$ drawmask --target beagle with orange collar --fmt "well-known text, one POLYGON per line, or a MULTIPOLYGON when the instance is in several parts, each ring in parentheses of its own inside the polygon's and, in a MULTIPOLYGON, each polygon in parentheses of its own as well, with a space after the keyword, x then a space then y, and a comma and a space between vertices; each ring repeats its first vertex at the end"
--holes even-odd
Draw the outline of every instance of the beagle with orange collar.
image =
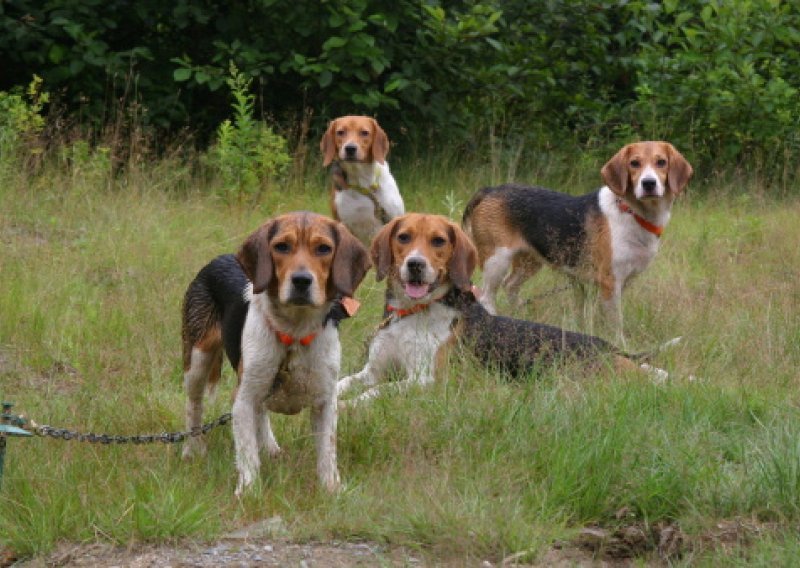
POLYGON ((389 141, 385 132, 373 118, 364 116, 344 116, 331 121, 320 143, 324 167, 331 165, 332 186, 331 191, 331 205, 333 217, 346 225, 357 238, 367 245, 382 226, 390 220, 404 213, 404 204, 396 183, 389 169, 386 157, 389 151, 389 141))
POLYGON ((475 243, 483 273, 482 302, 491 313, 496 313, 496 294, 501 285, 505 287, 512 303, 517 303, 520 286, 546 264, 570 276, 583 314, 585 299, 581 282, 588 281, 598 285, 604 313, 615 329, 619 341, 624 345, 621 298, 623 289, 632 278, 645 270, 657 253, 662 232, 669 221, 674 199, 683 191, 693 174, 692 165, 668 142, 651 141, 628 144, 605 164, 600 173, 607 185, 596 191, 576 197, 541 188, 509 184, 478 190, 466 207, 462 224, 475 243))
MULTIPOLYGON (((256 479, 260 465, 259 451, 275 457, 280 451, 270 426, 268 411, 294 415, 308 406, 317 454, 317 474, 322 486, 333 492, 340 484, 336 453, 337 396, 336 385, 341 359, 337 322, 342 317, 340 299, 352 295, 371 265, 367 250, 341 223, 311 212, 288 213, 270 220, 248 237, 236 255, 222 255, 205 266, 187 288, 183 306, 183 326, 184 384, 187 395, 186 420, 190 431, 201 427, 204 389, 213 390, 220 377, 223 348, 239 378, 232 411, 238 481, 236 489, 237 497, 256 479)), ((189 438, 183 452, 184 458, 206 450, 202 437, 189 438)))
POLYGON ((367 363, 361 371, 341 379, 336 387, 340 395, 358 385, 373 387, 356 397, 355 402, 369 400, 388 388, 401 390, 411 385, 431 383, 441 372, 450 350, 456 346, 466 348, 488 367, 501 369, 514 376, 528 373, 561 357, 582 359, 592 366, 600 365, 603 355, 609 356, 613 365, 620 370, 639 369, 658 380, 666 379, 666 371, 635 362, 647 354, 628 355, 599 338, 528 321, 491 315, 475 298, 470 280, 477 261, 477 252, 467 236, 458 225, 441 216, 411 213, 395 219, 385 226, 373 241, 370 252, 379 281, 388 277, 388 314, 370 344, 367 363), (394 383, 377 385, 391 369, 399 369, 404 378, 394 383))

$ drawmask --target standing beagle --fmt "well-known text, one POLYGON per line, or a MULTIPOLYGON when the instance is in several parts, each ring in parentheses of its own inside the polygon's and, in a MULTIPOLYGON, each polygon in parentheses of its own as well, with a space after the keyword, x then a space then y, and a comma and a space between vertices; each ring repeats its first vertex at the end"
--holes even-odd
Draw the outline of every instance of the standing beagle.
POLYGON ((499 286, 504 285, 512 302, 516 304, 521 285, 546 264, 570 276, 576 290, 582 315, 586 306, 582 282, 597 284, 606 317, 615 329, 618 341, 624 345, 621 297, 625 285, 648 266, 658 251, 661 235, 669 221, 674 199, 683 191, 693 174, 693 168, 672 145, 666 142, 651 141, 628 144, 606 163, 600 172, 607 186, 588 194, 576 197, 542 188, 508 184, 480 189, 467 205, 463 217, 463 225, 475 243, 483 273, 483 291, 481 300, 491 313, 496 313, 496 296, 499 286))
MULTIPOLYGON (((256 479, 260 465, 259 451, 275 457, 280 451, 270 426, 268 411, 294 415, 304 408, 309 407, 317 454, 317 472, 321 485, 332 492, 340 483, 336 454, 337 399, 336 384, 341 358, 337 325, 339 298, 351 296, 371 265, 366 249, 341 223, 311 212, 288 213, 268 221, 246 240, 236 255, 221 255, 202 269, 188 287, 183 304, 183 327, 184 383, 187 394, 186 416, 188 429, 200 428, 204 389, 213 390, 220 377, 223 347, 239 379, 232 411, 238 480, 236 494, 240 495, 256 479)), ((198 436, 189 440, 183 451, 184 458, 205 450, 205 441, 198 436)))
MULTIPOLYGON (((588 368, 600 368, 605 360, 618 371, 638 370, 658 382, 667 378, 667 372, 636 360, 646 358, 647 354, 629 355, 600 338, 529 321, 492 315, 474 297, 470 279, 477 262, 477 251, 460 227, 442 216, 411 213, 395 219, 384 227, 374 240, 370 252, 379 280, 387 277, 390 292, 386 318, 370 344, 367 363, 361 371, 340 380, 336 388, 341 395, 358 384, 371 387, 354 400, 359 402, 371 399, 388 388, 400 390, 414 384, 428 385, 445 370, 448 353, 456 346, 467 350, 489 368, 502 370, 513 376, 525 375, 561 359, 584 361, 588 368), (404 378, 394 383, 378 384, 391 369, 398 369, 404 378)), ((678 342, 672 339, 664 347, 678 342)))
POLYGON ((323 166, 331 166, 332 185, 331 192, 331 205, 333 217, 346 225, 366 246, 382 226, 390 220, 404 213, 404 203, 385 159, 389 151, 389 141, 385 132, 373 118, 364 116, 343 116, 330 122, 329 126, 320 143, 320 148, 323 155, 323 166))

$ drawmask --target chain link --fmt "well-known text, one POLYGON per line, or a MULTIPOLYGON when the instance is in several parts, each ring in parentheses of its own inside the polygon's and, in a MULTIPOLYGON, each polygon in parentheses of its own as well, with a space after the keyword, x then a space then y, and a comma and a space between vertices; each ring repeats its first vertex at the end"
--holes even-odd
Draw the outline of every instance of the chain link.
POLYGON ((191 437, 196 437, 207 433, 216 427, 224 425, 230 422, 232 418, 231 413, 225 413, 215 420, 194 428, 190 431, 166 432, 155 434, 125 436, 104 434, 84 433, 66 429, 55 428, 48 425, 38 425, 30 421, 33 433, 42 437, 50 437, 67 441, 72 440, 83 442, 106 444, 143 444, 159 442, 164 443, 179 443, 191 437))

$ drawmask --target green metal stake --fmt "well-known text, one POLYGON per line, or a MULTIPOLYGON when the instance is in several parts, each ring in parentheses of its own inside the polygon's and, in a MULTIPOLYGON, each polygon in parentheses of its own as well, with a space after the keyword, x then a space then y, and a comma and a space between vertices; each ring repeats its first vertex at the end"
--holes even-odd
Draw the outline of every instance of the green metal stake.
POLYGON ((22 417, 10 414, 10 410, 14 404, 7 402, 2 403, 3 412, 0 416, 0 488, 2 485, 6 446, 6 438, 10 436, 27 437, 33 436, 31 433, 17 426, 22 426, 25 422, 22 417))

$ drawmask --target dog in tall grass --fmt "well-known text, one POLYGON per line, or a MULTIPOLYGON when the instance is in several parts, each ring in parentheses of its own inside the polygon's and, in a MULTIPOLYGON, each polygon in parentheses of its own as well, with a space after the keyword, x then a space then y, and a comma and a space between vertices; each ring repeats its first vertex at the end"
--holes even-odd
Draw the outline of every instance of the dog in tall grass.
POLYGON ((481 301, 491 313, 496 313, 496 296, 499 288, 504 286, 513 305, 518 306, 519 290, 525 281, 536 274, 544 264, 570 276, 582 315, 585 310, 584 281, 598 286, 605 319, 612 327, 620 344, 624 345, 621 293, 631 279, 646 269, 659 249, 661 235, 670 219, 673 202, 682 192, 693 175, 692 165, 670 143, 658 141, 628 143, 602 167, 601 173, 606 185, 599 190, 577 197, 542 188, 508 184, 480 189, 466 206, 462 224, 476 245, 483 276, 481 301))
MULTIPOLYGON (((239 379, 232 410, 238 480, 236 490, 237 497, 256 480, 260 466, 260 451, 274 457, 281 451, 271 429, 268 411, 293 415, 308 406, 317 454, 317 474, 322 487, 333 492, 340 485, 336 449, 337 402, 336 385, 341 359, 337 325, 341 315, 341 298, 351 297, 371 265, 367 250, 340 222, 309 212, 295 212, 272 218, 247 238, 236 255, 221 255, 202 268, 189 286, 184 299, 182 328, 187 427, 193 430, 201 427, 204 390, 213 390, 219 380, 224 350, 239 379)), ((189 438, 183 452, 184 457, 206 452, 204 439, 189 438)))
POLYGON ((660 382, 667 377, 666 371, 641 362, 648 354, 630 355, 599 338, 529 321, 493 315, 476 299, 470 279, 477 263, 477 250, 460 227, 443 216, 412 213, 393 220, 382 229, 372 242, 370 253, 379 281, 387 277, 388 316, 380 326, 369 347, 367 363, 361 371, 340 380, 337 389, 340 395, 359 385, 371 387, 357 397, 355 401, 369 400, 388 388, 401 390, 413 384, 429 384, 441 373, 453 347, 464 348, 489 368, 499 369, 515 376, 533 372, 560 359, 574 359, 582 362, 589 368, 597 369, 606 362, 619 371, 637 370, 660 382), (393 368, 399 370, 403 378, 394 383, 378 385, 393 368))
POLYGON ((331 207, 333 218, 343 222, 366 246, 386 222, 404 213, 404 203, 395 180, 390 171, 386 159, 390 145, 387 135, 375 119, 365 116, 350 115, 337 118, 331 121, 320 142, 320 149, 323 155, 323 166, 331 168, 331 207))

